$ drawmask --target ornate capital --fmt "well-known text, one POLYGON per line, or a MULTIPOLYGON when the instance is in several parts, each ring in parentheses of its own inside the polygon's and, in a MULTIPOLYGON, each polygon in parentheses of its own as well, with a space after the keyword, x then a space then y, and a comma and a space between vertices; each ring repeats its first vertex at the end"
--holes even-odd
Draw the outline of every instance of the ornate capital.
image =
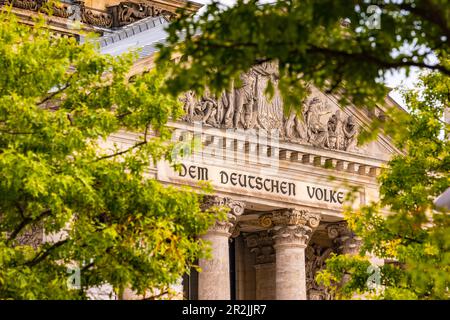
POLYGON ((273 238, 275 242, 275 246, 288 245, 306 247, 310 239, 313 229, 305 225, 289 225, 287 226, 275 226, 272 230, 273 238))
POLYGON ((348 229, 347 224, 345 221, 335 223, 331 223, 326 226, 327 234, 328 232, 328 237, 333 240, 339 237, 346 236, 350 236, 352 232, 348 229))
POLYGON ((244 212, 245 207, 245 203, 241 201, 234 200, 228 197, 210 196, 206 196, 203 198, 203 202, 201 206, 202 210, 205 210, 211 207, 216 206, 225 206, 229 208, 230 210, 229 214, 233 214, 235 216, 239 216, 243 214, 244 212))
POLYGON ((328 224, 326 228, 328 233, 329 238, 332 239, 337 251, 343 254, 356 254, 361 246, 361 239, 355 236, 353 232, 349 229, 347 224, 344 220, 340 222, 328 224))
POLYGON ((233 200, 230 198, 224 198, 226 199, 225 201, 226 205, 230 208, 230 213, 236 216, 239 216, 243 214, 244 212, 245 207, 245 203, 241 201, 233 200))
POLYGON ((291 209, 283 209, 277 210, 269 214, 266 214, 260 217, 259 220, 261 226, 268 228, 276 226, 308 226, 313 229, 319 226, 320 222, 320 215, 315 213, 311 213, 307 210, 291 209))
POLYGON ((268 231, 261 231, 263 232, 251 233, 245 237, 245 241, 247 246, 251 252, 255 253, 256 259, 256 264, 262 264, 271 263, 275 262, 275 254, 273 246, 273 240, 271 236, 268 231))
POLYGON ((306 246, 314 229, 318 227, 320 223, 320 214, 312 213, 306 210, 294 209, 282 209, 271 212, 273 213, 263 215, 259 219, 260 224, 262 227, 271 228, 271 232, 276 245, 287 244, 306 246))
POLYGON ((228 237, 231 236, 231 235, 234 230, 235 224, 231 222, 227 221, 221 221, 217 220, 213 225, 209 227, 208 232, 209 233, 216 234, 220 234, 228 237))
POLYGON ((236 237, 239 233, 237 227, 237 217, 243 214, 245 207, 245 203, 241 201, 237 201, 227 197, 211 196, 204 196, 203 202, 201 206, 202 210, 206 210, 212 207, 217 206, 217 207, 224 206, 230 209, 229 213, 227 214, 228 220, 226 221, 217 221, 214 225, 210 227, 209 232, 226 234, 229 236, 233 233, 236 237))

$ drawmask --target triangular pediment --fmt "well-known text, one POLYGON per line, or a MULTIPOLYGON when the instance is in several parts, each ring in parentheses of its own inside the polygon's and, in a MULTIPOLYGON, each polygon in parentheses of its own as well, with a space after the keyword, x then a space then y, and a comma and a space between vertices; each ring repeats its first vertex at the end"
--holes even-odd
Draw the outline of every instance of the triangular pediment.
MULTIPOLYGON (((278 71, 273 63, 266 63, 254 67, 249 71, 241 76, 241 84, 237 87, 223 93, 217 98, 210 95, 198 97, 192 92, 187 92, 183 98, 185 114, 183 120, 189 122, 199 122, 206 126, 225 129, 263 130, 272 133, 277 130, 280 142, 307 145, 330 150, 335 150, 362 155, 381 160, 387 160, 394 154, 399 152, 385 135, 380 134, 377 139, 361 146, 356 145, 358 134, 363 128, 367 128, 372 120, 383 115, 383 108, 378 108, 373 111, 364 110, 351 105, 343 107, 338 104, 338 97, 326 94, 311 86, 310 95, 304 100, 301 116, 293 113, 287 117, 283 112, 283 102, 280 94, 276 87, 278 71), (272 98, 267 97, 265 91, 266 85, 270 81, 275 84, 275 92, 272 98)), ((394 105, 394 101, 386 100, 388 104, 394 105)))

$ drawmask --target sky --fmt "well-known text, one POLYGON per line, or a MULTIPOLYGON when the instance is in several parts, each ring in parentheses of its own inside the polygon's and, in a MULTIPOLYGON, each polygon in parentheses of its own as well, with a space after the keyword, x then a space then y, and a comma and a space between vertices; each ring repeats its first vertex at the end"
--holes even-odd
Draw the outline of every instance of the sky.
MULTIPOLYGON (((417 79, 419 71, 417 68, 411 70, 410 74, 407 78, 404 72, 392 72, 394 73, 388 72, 385 76, 385 83, 387 87, 394 88, 398 88, 402 87, 410 89, 414 87, 414 83, 418 80, 417 79)), ((388 94, 391 98, 404 108, 407 109, 404 102, 398 89, 394 89, 388 94)), ((221 0, 220 2, 227 6, 234 4, 237 0, 221 0)), ((211 2, 211 0, 192 0, 195 2, 203 4, 207 4, 211 2)), ((274 0, 269 0, 267 1, 261 1, 264 2, 269 2, 274 0)), ((200 13, 203 12, 201 8, 200 13)))

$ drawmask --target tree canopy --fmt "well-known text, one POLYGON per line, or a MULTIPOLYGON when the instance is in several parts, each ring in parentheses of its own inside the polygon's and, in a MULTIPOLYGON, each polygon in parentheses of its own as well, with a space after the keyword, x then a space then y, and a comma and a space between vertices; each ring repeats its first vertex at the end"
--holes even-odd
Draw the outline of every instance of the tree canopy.
POLYGON ((256 0, 247 1, 239 0, 232 6, 226 7, 215 1, 198 16, 193 16, 186 13, 168 27, 169 35, 165 44, 160 47, 160 62, 176 55, 182 55, 182 61, 172 65, 172 76, 168 84, 169 89, 175 93, 191 90, 202 91, 206 86, 213 91, 220 91, 230 86, 233 81, 239 81, 239 75, 256 63, 271 60, 278 61, 280 73, 279 86, 287 108, 301 109, 301 102, 307 92, 306 85, 311 84, 328 93, 342 93, 344 106, 349 100, 359 106, 371 107, 384 98, 387 92, 383 82, 386 72, 403 69, 407 71, 413 66, 438 71, 450 76, 450 65, 440 58, 442 53, 448 52, 450 35, 450 20, 448 16, 448 0, 382 1, 355 0, 351 1, 316 0, 299 0, 264 2, 256 0), (431 53, 437 57, 437 63, 427 58, 431 53))
POLYGON ((152 178, 148 169, 163 156, 170 160, 170 130, 164 126, 170 117, 177 118, 182 112, 179 101, 161 89, 165 79, 162 73, 151 72, 135 76, 132 81, 128 81, 128 72, 135 58, 132 54, 115 57, 100 54, 92 40, 80 45, 74 38, 54 37, 41 18, 32 27, 19 23, 14 14, 2 10, 0 19, 0 299, 87 299, 87 289, 109 283, 119 297, 125 288, 130 288, 141 294, 151 295, 148 290, 155 289, 162 293, 194 265, 195 259, 205 254, 206 245, 195 236, 203 233, 214 220, 217 212, 201 211, 199 207, 199 196, 190 190, 164 186, 152 178), (102 147, 104 139, 121 129, 140 132, 137 142, 125 150, 118 147, 113 150, 102 147), (78 289, 68 285, 68 267, 79 270, 80 280, 78 289))
POLYGON ((362 240, 360 256, 341 255, 330 258, 327 262, 327 268, 317 276, 318 281, 329 287, 339 298, 351 298, 358 294, 381 299, 450 299, 450 210, 443 208, 435 208, 433 200, 450 186, 450 124, 443 121, 443 111, 450 106, 450 77, 437 72, 422 74, 414 90, 404 91, 404 98, 410 110, 409 114, 403 112, 388 118, 385 128, 391 135, 396 146, 405 151, 405 154, 395 156, 388 162, 384 171, 379 177, 380 189, 380 201, 363 206, 357 210, 348 209, 345 213, 345 217, 350 227, 362 240), (389 262, 382 265, 378 270, 370 269, 371 263, 364 254, 368 252, 389 262), (341 282, 345 274, 348 281, 341 282), (386 214, 382 209, 388 209, 390 213, 386 214))

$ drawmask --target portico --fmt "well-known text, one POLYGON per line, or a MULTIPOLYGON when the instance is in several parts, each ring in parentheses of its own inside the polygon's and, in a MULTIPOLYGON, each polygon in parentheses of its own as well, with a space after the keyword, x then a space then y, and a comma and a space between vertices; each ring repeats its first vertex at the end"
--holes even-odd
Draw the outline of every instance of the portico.
MULTIPOLYGON (((209 183, 215 192, 204 199, 204 207, 222 205, 229 208, 228 220, 216 222, 202 238, 211 244, 211 259, 201 259, 198 263, 202 271, 198 273, 194 271, 184 279, 184 299, 222 299, 331 299, 332 295, 314 281, 316 273, 324 267, 326 258, 332 253, 354 253, 358 251, 359 242, 347 228, 343 219, 344 206, 355 207, 378 198, 378 188, 376 177, 385 161, 396 151, 385 137, 352 151, 329 147, 325 145, 317 146, 312 135, 309 140, 288 140, 289 131, 272 133, 266 130, 244 130, 240 128, 220 128, 197 121, 186 121, 170 122, 173 129, 173 141, 176 145, 173 156, 178 162, 179 170, 162 160, 154 167, 149 168, 148 175, 168 185, 177 186, 190 186, 194 191, 201 190, 200 184, 209 183), (181 150, 190 156, 177 157, 177 152, 181 150), (201 145, 193 143, 195 138, 201 145)), ((120 132, 108 141, 128 148, 137 138, 128 132, 120 132)), ((329 96, 316 91, 317 99, 311 98, 316 106, 319 100, 332 115, 338 107, 332 104, 329 96)), ((360 127, 370 122, 370 117, 359 109, 346 108, 346 112, 357 120, 360 127)), ((324 128, 328 124, 325 117, 321 123, 324 128)))

